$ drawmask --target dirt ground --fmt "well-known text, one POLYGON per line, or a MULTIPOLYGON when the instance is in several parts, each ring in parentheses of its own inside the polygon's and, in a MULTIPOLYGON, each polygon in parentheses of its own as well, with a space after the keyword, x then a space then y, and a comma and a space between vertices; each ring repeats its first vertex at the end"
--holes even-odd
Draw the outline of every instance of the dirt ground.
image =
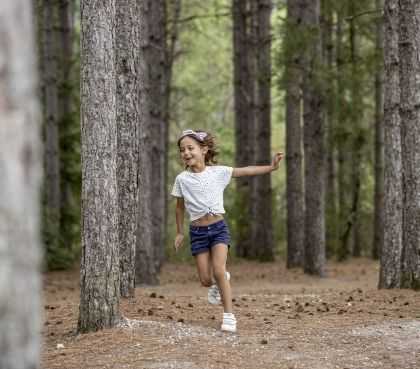
POLYGON ((99 332, 80 335, 76 334, 79 295, 77 271, 45 274, 44 289, 44 306, 45 318, 43 332, 42 368, 82 369, 87 368, 185 369, 230 368, 256 369, 275 368, 336 369, 392 368, 399 369, 420 368, 420 293, 407 290, 377 290, 378 264, 369 260, 359 259, 343 264, 328 263, 328 276, 322 279, 307 276, 298 270, 287 271, 282 262, 264 264, 240 262, 228 265, 232 278, 235 312, 238 322, 238 334, 221 333, 219 329, 222 308, 207 304, 207 290, 199 286, 194 267, 187 264, 169 264, 163 268, 160 287, 137 288, 135 298, 121 301, 121 311, 124 319, 120 327, 99 332))

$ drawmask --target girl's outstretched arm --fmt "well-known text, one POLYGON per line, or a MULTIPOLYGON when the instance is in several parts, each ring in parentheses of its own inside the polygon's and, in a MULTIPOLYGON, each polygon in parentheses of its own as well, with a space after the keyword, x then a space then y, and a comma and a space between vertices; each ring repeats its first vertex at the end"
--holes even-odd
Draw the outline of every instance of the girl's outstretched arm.
POLYGON ((185 210, 184 199, 182 198, 177 198, 176 209, 175 211, 176 215, 176 225, 177 231, 174 243, 174 247, 176 251, 181 247, 183 242, 184 236, 184 214, 185 210))
POLYGON ((283 158, 283 153, 281 152, 277 152, 273 157, 271 165, 251 166, 244 167, 240 168, 234 168, 232 174, 233 177, 251 176, 258 175, 266 174, 278 169, 279 165, 279 163, 283 158))

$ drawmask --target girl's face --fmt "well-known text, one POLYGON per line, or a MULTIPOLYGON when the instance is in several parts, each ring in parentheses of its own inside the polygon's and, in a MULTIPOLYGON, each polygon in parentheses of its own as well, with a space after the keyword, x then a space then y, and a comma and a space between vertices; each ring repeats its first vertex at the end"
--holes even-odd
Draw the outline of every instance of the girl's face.
POLYGON ((180 142, 179 146, 181 158, 187 167, 197 167, 201 166, 205 164, 205 156, 207 152, 208 148, 205 146, 203 147, 194 139, 192 137, 186 136, 180 142))

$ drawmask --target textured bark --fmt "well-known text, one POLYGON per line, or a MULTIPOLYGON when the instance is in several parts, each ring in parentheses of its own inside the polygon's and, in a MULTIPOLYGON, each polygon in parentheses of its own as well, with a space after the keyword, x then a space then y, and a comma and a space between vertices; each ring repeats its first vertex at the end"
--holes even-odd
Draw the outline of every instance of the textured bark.
POLYGON ((344 22, 345 12, 340 6, 337 10, 336 43, 336 56, 337 78, 337 126, 335 130, 338 166, 337 170, 338 188, 338 213, 339 211, 338 221, 339 243, 337 249, 337 255, 339 260, 344 260, 350 256, 350 247, 347 234, 349 228, 347 223, 351 220, 349 216, 351 207, 349 194, 351 194, 348 178, 352 178, 349 172, 348 163, 351 162, 351 149, 348 144, 351 137, 351 130, 348 129, 348 117, 349 109, 348 104, 345 98, 346 93, 344 75, 345 58, 344 55, 344 22))
POLYGON ((41 254, 39 216, 40 211, 41 153, 39 104, 37 98, 36 58, 34 41, 33 12, 31 1, 25 0, 10 0, 1 2, 0 14, 0 153, 0 270, 2 274, 0 286, 0 369, 34 369, 39 367, 41 319, 41 281, 40 268, 41 254))
POLYGON ((75 0, 57 0, 58 14, 58 21, 57 28, 59 47, 57 51, 59 58, 59 67, 57 71, 59 79, 58 108, 58 114, 60 145, 60 166, 60 234, 61 240, 67 248, 71 249, 76 237, 79 238, 79 219, 74 220, 74 214, 79 211, 79 206, 75 192, 74 185, 75 180, 74 171, 74 162, 79 143, 70 139, 69 135, 74 132, 76 124, 79 125, 75 118, 77 114, 74 98, 74 90, 78 88, 74 65, 74 29, 75 7, 75 0))
POLYGON ((307 31, 307 35, 304 68, 303 91, 304 113, 304 146, 305 168, 304 180, 305 194, 305 212, 304 271, 309 274, 324 275, 325 261, 325 231, 324 218, 325 168, 324 146, 323 97, 320 80, 318 75, 322 52, 319 18, 320 12, 320 5, 319 0, 309 1, 302 1, 303 11, 302 22, 307 31))
POLYGON ((420 93, 420 62, 419 58, 420 48, 420 3, 416 0, 400 0, 399 44, 400 68, 400 106, 403 180, 403 247, 401 273, 401 287, 420 290, 420 93))
MULTIPOLYGON (((363 82, 361 79, 362 74, 358 68, 359 37, 354 20, 351 20, 349 29, 350 51, 350 57, 352 76, 350 89, 352 106, 351 119, 353 123, 352 146, 351 179, 352 193, 352 207, 348 224, 348 237, 352 232, 352 256, 357 257, 361 256, 360 215, 361 170, 361 165, 363 160, 362 156, 362 152, 364 145, 364 134, 362 125, 363 119, 363 104, 361 90, 362 92, 363 82)), ((349 1, 349 15, 354 16, 360 9, 358 9, 355 2, 349 1)))
POLYGON ((42 73, 41 77, 43 96, 44 120, 44 135, 45 139, 44 154, 44 171, 45 175, 44 186, 44 208, 45 214, 44 223, 44 233, 46 237, 45 241, 50 248, 57 248, 59 245, 59 233, 60 211, 61 206, 60 201, 61 194, 60 189, 60 168, 59 145, 59 134, 58 77, 57 12, 56 2, 53 0, 43 0, 41 8, 42 10, 42 34, 41 38, 43 54, 41 59, 43 64, 41 69, 42 73))
MULTIPOLYGON (((173 68, 176 55, 176 49, 175 49, 179 35, 179 21, 181 14, 182 0, 169 0, 166 4, 165 12, 166 14, 166 26, 167 32, 166 49, 167 53, 166 56, 166 62, 165 66, 166 70, 165 74, 166 80, 164 107, 165 120, 166 124, 164 127, 164 147, 166 148, 164 152, 164 173, 165 188, 166 190, 168 181, 169 153, 169 125, 171 121, 170 111, 173 68)), ((165 201, 164 218, 165 235, 167 234, 168 226, 168 206, 167 191, 164 192, 166 197, 165 201)), ((159 260, 163 263, 165 259, 164 253, 159 260)), ((166 245, 166 238, 165 240, 165 247, 166 245)))
POLYGON ((72 66, 74 55, 74 50, 73 46, 74 38, 74 24, 75 0, 58 0, 58 33, 60 45, 58 50, 60 67, 59 73, 60 77, 59 84, 59 99, 58 103, 59 113, 59 122, 66 122, 73 112, 72 103, 72 95, 71 97, 72 88, 70 80, 71 78, 72 66))
POLYGON ((384 13, 384 36, 385 40, 384 57, 384 130, 385 155, 386 159, 384 170, 384 238, 380 256, 380 271, 379 288, 392 288, 400 286, 402 240, 403 203, 401 147, 400 117, 399 113, 400 103, 399 65, 400 59, 398 47, 399 39, 398 33, 399 15, 398 0, 385 0, 384 13))
POLYGON ((140 48, 139 41, 139 29, 138 25, 139 9, 135 0, 120 0, 116 9, 116 62, 117 84, 116 88, 118 145, 117 166, 118 196, 119 215, 118 226, 120 261, 120 292, 123 297, 134 296, 135 284, 135 261, 137 218, 138 178, 138 136, 140 120, 138 105, 138 96, 139 92, 138 81, 138 64, 140 48))
POLYGON ((139 60, 139 106, 140 128, 138 139, 139 139, 139 175, 138 179, 139 187, 138 210, 138 220, 136 248, 136 285, 144 284, 149 285, 154 285, 158 284, 158 264, 156 260, 156 248, 154 244, 153 221, 153 208, 155 199, 152 198, 152 176, 154 164, 151 159, 152 138, 151 115, 151 98, 150 67, 147 57, 151 53, 150 49, 152 46, 149 20, 151 16, 151 9, 148 0, 143 0, 138 3, 140 8, 138 21, 140 26, 140 30, 139 37, 141 54, 139 60))
MULTIPOLYGON (((383 15, 377 16, 376 31, 376 47, 377 69, 375 75, 375 183, 374 206, 374 235, 372 253, 373 259, 378 259, 383 243, 383 238, 384 208, 383 204, 384 192, 384 141, 383 108, 383 79, 384 75, 383 64, 383 41, 384 36, 383 25, 383 15)), ((383 9, 383 0, 376 0, 376 9, 383 9)))
MULTIPOLYGON (((257 97, 256 101, 255 148, 255 161, 257 165, 266 165, 271 162, 271 60, 271 24, 270 20, 272 8, 271 0, 259 0, 255 2, 256 6, 256 10, 254 14, 256 26, 256 44, 254 48, 257 51, 256 56, 256 93, 257 97)), ((271 179, 270 175, 256 176, 254 181, 255 197, 253 213, 255 218, 252 224, 252 246, 254 249, 254 253, 260 261, 270 261, 274 260, 274 242, 272 218, 272 200, 271 179)))
POLYGON ((115 0, 98 1, 82 0, 81 5, 81 108, 82 130, 82 239, 81 278, 81 295, 79 317, 79 331, 86 332, 114 326, 119 321, 119 298, 120 294, 118 228, 118 202, 116 170, 117 166, 117 140, 115 46, 115 0))
POLYGON ((304 200, 303 181, 302 112, 301 86, 302 82, 302 50, 295 47, 294 38, 302 32, 300 24, 302 19, 301 8, 296 0, 288 0, 287 5, 287 36, 285 40, 286 54, 286 68, 285 72, 286 92, 286 166, 287 174, 286 178, 287 204, 287 268, 303 266, 304 228, 304 200))
POLYGON ((326 89, 326 109, 325 120, 327 149, 326 192, 326 249, 327 257, 331 257, 335 255, 337 246, 338 234, 338 223, 337 219, 338 215, 337 196, 338 196, 337 185, 336 146, 335 142, 336 120, 336 111, 335 106, 336 92, 335 79, 332 74, 335 68, 334 61, 334 54, 335 50, 333 36, 334 21, 333 0, 321 0, 321 7, 323 60, 329 71, 327 75, 325 83, 326 89))
MULTIPOLYGON (((252 68, 250 52, 250 26, 251 24, 248 13, 248 1, 240 0, 234 0, 232 6, 233 28, 233 55, 234 77, 234 99, 235 121, 235 166, 240 167, 250 165, 254 157, 253 150, 254 150, 252 137, 254 122, 253 101, 254 103, 254 85, 252 81, 252 68)), ((251 227, 251 179, 248 177, 240 177, 236 183, 236 194, 237 228, 236 255, 242 257, 248 257, 252 246, 251 227)))
POLYGON ((167 66, 166 20, 166 0, 149 0, 148 5, 150 10, 150 14, 148 18, 149 26, 149 37, 150 47, 146 49, 147 54, 145 55, 150 69, 150 116, 151 144, 150 159, 153 164, 152 168, 151 179, 152 186, 151 193, 153 200, 153 204, 152 209, 153 243, 156 255, 155 257, 156 267, 159 271, 164 258, 166 226, 166 215, 167 189, 166 174, 165 170, 166 166, 166 138, 168 130, 168 126, 166 106, 168 97, 167 66))

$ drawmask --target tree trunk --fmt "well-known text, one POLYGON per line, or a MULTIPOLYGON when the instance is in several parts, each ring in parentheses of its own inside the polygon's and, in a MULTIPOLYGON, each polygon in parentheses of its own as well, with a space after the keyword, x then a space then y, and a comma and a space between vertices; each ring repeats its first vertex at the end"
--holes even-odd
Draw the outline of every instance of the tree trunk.
POLYGON ((320 5, 319 0, 301 2, 304 7, 302 22, 307 32, 308 38, 305 43, 306 49, 305 54, 303 88, 304 114, 304 146, 305 168, 304 180, 305 194, 305 214, 304 269, 305 273, 323 276, 325 265, 325 236, 324 213, 325 173, 323 105, 323 96, 319 74, 319 69, 322 53, 319 18, 320 14, 320 5))
MULTIPOLYGON (((377 16, 376 31, 376 53, 377 67, 375 75, 375 174, 374 217, 374 235, 372 256, 375 260, 379 258, 383 242, 383 237, 384 231, 383 227, 384 221, 384 208, 383 204, 384 192, 384 141, 383 108, 383 79, 384 75, 383 66, 383 14, 377 16)), ((376 9, 383 9, 384 0, 376 0, 376 9)))
MULTIPOLYGON (((363 121, 363 104, 361 91, 364 83, 361 80, 362 73, 358 68, 358 51, 359 47, 358 42, 358 35, 354 19, 350 20, 349 35, 350 44, 351 80, 351 98, 352 106, 351 119, 353 123, 352 146, 351 179, 352 191, 352 210, 350 215, 349 230, 348 234, 352 233, 352 254, 355 258, 361 256, 360 211, 361 179, 362 149, 365 143, 362 123, 363 121)), ((349 1, 349 16, 354 17, 359 11, 354 1, 349 1)))
POLYGON ((403 194, 401 174, 402 170, 400 118, 399 112, 400 102, 399 64, 400 60, 398 47, 399 41, 398 31, 399 19, 399 0, 385 0, 384 15, 384 35, 385 39, 384 58, 384 144, 386 160, 384 170, 384 241, 380 254, 380 271, 379 288, 392 288, 400 286, 401 266, 403 207, 403 194))
POLYGON ((36 62, 33 11, 31 0, 3 0, 0 7, 0 58, 1 62, 0 85, 0 148, 1 152, 0 179, 0 202, 1 206, 0 247, 1 251, 0 268, 2 275, 0 286, 0 368, 9 369, 33 369, 39 367, 41 319, 41 279, 40 270, 41 254, 39 218, 40 210, 40 187, 42 174, 39 108, 37 96, 36 62))
POLYGON ((118 226, 120 261, 120 290, 121 296, 126 297, 134 296, 135 284, 135 251, 137 226, 138 170, 138 138, 139 125, 138 96, 138 64, 140 48, 139 43, 139 30, 138 25, 139 9, 135 0, 120 0, 116 12, 117 21, 116 46, 116 60, 117 88, 116 92, 117 112, 118 151, 117 160, 118 199, 119 213, 118 226))
MULTIPOLYGON (((257 165, 266 165, 271 162, 271 81, 271 24, 270 20, 272 7, 271 0, 258 0, 256 3, 256 11, 254 15, 256 24, 256 44, 254 48, 257 51, 256 56, 256 91, 257 93, 255 135, 256 140, 255 145, 255 161, 257 165)), ((252 246, 255 250, 254 252, 260 261, 270 261, 274 260, 274 242, 272 218, 272 200, 271 179, 271 175, 255 176, 254 186, 255 184, 256 197, 254 209, 254 220, 252 223, 252 246)))
MULTIPOLYGON (((182 0, 170 0, 166 5, 166 19, 167 37, 166 44, 167 42, 166 51, 167 50, 165 68, 166 68, 165 75, 166 79, 165 84, 164 112, 166 125, 164 127, 164 147, 166 148, 164 152, 164 173, 165 189, 167 188, 168 178, 169 150, 169 131, 171 119, 170 111, 172 83, 173 67, 176 55, 176 46, 179 35, 179 21, 181 14, 182 0)), ((168 234, 168 204, 167 191, 164 192, 166 197, 165 201, 164 218, 165 236, 168 234)), ((166 256, 163 254, 160 259, 162 264, 166 256)), ((166 236, 165 238, 165 247, 166 245, 166 236)))
POLYGON ((82 241, 81 276, 81 296, 78 329, 82 332, 93 331, 115 325, 119 319, 119 298, 120 294, 119 265, 118 223, 117 158, 116 69, 115 45, 116 13, 114 0, 108 0, 97 2, 82 0, 81 5, 81 107, 82 129, 82 241))
POLYGON ((79 185, 75 185, 81 177, 78 172, 80 159, 78 154, 80 151, 80 140, 75 138, 75 136, 80 137, 80 125, 77 115, 74 96, 75 89, 79 87, 78 79, 75 75, 74 61, 75 57, 74 42, 74 34, 75 0, 60 0, 57 2, 58 12, 58 22, 57 29, 59 45, 58 51, 59 61, 58 75, 59 79, 58 108, 60 159, 60 235, 62 243, 67 249, 72 249, 74 243, 78 243, 80 236, 80 220, 78 215, 80 212, 78 200, 79 185))
POLYGON ((165 164, 167 145, 166 147, 167 124, 166 99, 168 95, 167 90, 167 52, 166 19, 166 0, 149 0, 150 17, 149 18, 150 46, 147 50, 146 58, 150 67, 150 105, 151 143, 150 159, 153 164, 152 168, 151 179, 152 186, 151 195, 154 200, 152 208, 153 242, 156 254, 156 267, 159 271, 164 257, 166 228, 165 225, 166 214, 165 214, 167 198, 165 164))
POLYGON ((285 38, 286 58, 285 80, 286 86, 286 167, 287 173, 286 177, 287 201, 287 268, 303 266, 304 228, 304 205, 303 172, 302 127, 301 87, 302 81, 302 51, 296 48, 294 44, 295 37, 300 37, 302 30, 301 23, 302 19, 301 8, 296 0, 288 0, 287 5, 287 37, 285 38))
POLYGON ((327 79, 325 82, 326 88, 326 113, 325 120, 327 149, 326 192, 326 249, 327 257, 331 257, 336 254, 338 235, 338 224, 337 219, 338 215, 337 200, 337 177, 335 140, 336 120, 336 113, 335 104, 336 94, 334 70, 334 55, 333 26, 333 5, 331 0, 323 0, 321 5, 323 57, 324 61, 328 68, 327 79))
POLYGON ((140 10, 140 14, 138 20, 140 27, 140 49, 142 53, 139 60, 139 114, 140 118, 139 145, 139 175, 138 179, 139 187, 138 210, 138 220, 136 250, 136 285, 155 285, 159 283, 158 276, 156 245, 154 243, 153 220, 153 208, 155 199, 152 198, 152 176, 154 163, 151 158, 152 143, 151 108, 152 107, 151 98, 150 66, 147 59, 151 52, 152 42, 150 26, 151 10, 148 0, 143 0, 139 2, 140 10))
POLYGON ((337 149, 338 169, 337 167, 338 181, 338 212, 339 210, 338 222, 339 242, 337 250, 337 256, 339 260, 346 260, 350 254, 349 238, 348 236, 350 228, 348 224, 351 220, 349 216, 351 210, 349 196, 350 188, 347 178, 351 177, 349 173, 348 164, 351 158, 351 149, 348 144, 351 138, 351 131, 348 127, 348 117, 349 111, 348 104, 345 98, 346 93, 345 80, 345 62, 343 32, 344 25, 343 22, 345 14, 341 5, 337 10, 336 43, 336 57, 337 79, 337 118, 338 120, 335 135, 337 149))
POLYGON ((44 128, 45 145, 44 156, 44 171, 45 175, 44 186, 44 228, 45 242, 49 249, 56 250, 59 246, 60 202, 61 193, 60 190, 60 168, 59 145, 59 118, 58 95, 58 57, 57 8, 55 0, 44 0, 41 7, 42 15, 42 38, 41 38, 43 54, 41 59, 42 65, 41 69, 42 73, 41 77, 43 94, 44 128))
POLYGON ((420 87, 420 61, 418 57, 420 52, 420 5, 417 0, 399 0, 400 10, 399 36, 400 74, 400 115, 402 152, 403 186, 403 248, 401 272, 401 286, 418 290, 420 289, 420 163, 420 97, 419 93, 420 87))
MULTIPOLYGON (((251 137, 253 130, 254 121, 253 117, 254 85, 252 81, 252 71, 250 51, 250 37, 249 33, 250 21, 248 15, 248 1, 240 0, 233 0, 232 8, 233 24, 233 49, 234 83, 235 137, 235 145, 236 149, 235 156, 235 166, 240 167, 250 165, 253 160, 253 143, 251 137)), ((248 177, 242 177, 237 179, 236 188, 237 192, 236 197, 237 229, 236 254, 241 257, 248 257, 252 246, 251 227, 251 205, 250 201, 251 191, 251 179, 248 177)))

